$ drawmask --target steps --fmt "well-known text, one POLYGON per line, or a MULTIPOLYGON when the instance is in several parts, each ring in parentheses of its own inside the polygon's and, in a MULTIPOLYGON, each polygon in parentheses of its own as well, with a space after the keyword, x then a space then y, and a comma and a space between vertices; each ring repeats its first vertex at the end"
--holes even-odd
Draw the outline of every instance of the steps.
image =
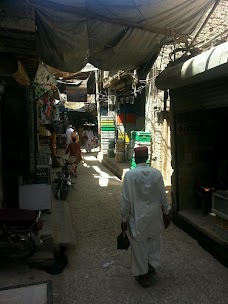
POLYGON ((54 242, 56 246, 63 246, 69 248, 74 246, 75 244, 75 234, 74 229, 72 223, 71 213, 69 205, 66 201, 63 201, 54 199, 53 202, 53 236, 54 242))
POLYGON ((115 158, 110 158, 104 155, 103 158, 104 159, 98 158, 98 160, 114 174, 120 179, 123 180, 124 178, 125 173, 129 170, 130 170, 130 165, 127 163, 119 163, 115 162, 115 158))

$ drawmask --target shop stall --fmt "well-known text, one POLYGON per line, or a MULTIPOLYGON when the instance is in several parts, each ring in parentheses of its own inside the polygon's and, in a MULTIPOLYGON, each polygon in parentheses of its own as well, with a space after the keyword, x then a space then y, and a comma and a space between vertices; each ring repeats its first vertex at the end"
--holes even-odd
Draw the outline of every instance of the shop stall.
POLYGON ((227 83, 228 79, 227 68, 227 57, 228 43, 224 43, 182 63, 169 67, 165 70, 157 77, 156 82, 157 87, 164 90, 170 89, 171 107, 172 163, 173 168, 172 185, 173 210, 176 217, 183 219, 211 238, 224 246, 228 246, 228 223, 227 210, 228 202, 227 198, 228 190, 228 151, 227 146, 228 122, 228 90, 227 83))

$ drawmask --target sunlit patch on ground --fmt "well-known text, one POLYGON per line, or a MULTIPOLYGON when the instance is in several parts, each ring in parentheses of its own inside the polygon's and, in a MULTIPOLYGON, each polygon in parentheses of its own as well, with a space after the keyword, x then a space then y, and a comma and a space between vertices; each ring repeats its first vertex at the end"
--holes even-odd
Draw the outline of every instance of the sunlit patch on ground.
POLYGON ((92 155, 87 155, 89 156, 83 156, 83 158, 87 161, 97 161, 97 158, 96 157, 92 155))
POLYGON ((93 169, 98 173, 99 173, 99 175, 93 174, 94 178, 99 178, 99 185, 102 187, 107 187, 110 179, 118 180, 118 178, 114 176, 111 176, 103 171, 97 166, 92 166, 93 169))

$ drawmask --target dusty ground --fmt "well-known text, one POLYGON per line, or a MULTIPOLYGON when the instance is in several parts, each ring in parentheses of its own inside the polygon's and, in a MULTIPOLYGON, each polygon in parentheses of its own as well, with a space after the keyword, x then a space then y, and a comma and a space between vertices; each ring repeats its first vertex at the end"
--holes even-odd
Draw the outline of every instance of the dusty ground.
POLYGON ((124 252, 116 250, 116 237, 120 233, 119 200, 122 183, 97 161, 95 156, 86 154, 83 163, 79 168, 75 186, 77 191, 71 189, 68 198, 72 213, 72 217, 76 235, 76 247, 68 251, 69 263, 62 274, 51 276, 43 271, 28 269, 26 265, 15 263, 0 265, 0 287, 24 283, 30 283, 42 280, 53 280, 54 304, 63 304, 88 304, 92 303, 103 304, 115 303, 120 304, 133 303, 131 304, 142 303, 146 304, 153 303, 181 303, 220 304, 227 303, 228 293, 228 271, 216 260, 199 246, 197 242, 173 225, 163 233, 162 261, 154 286, 148 289, 144 289, 137 285, 131 274, 130 267, 130 251, 124 252), (107 262, 113 263, 108 268, 102 266, 107 262))

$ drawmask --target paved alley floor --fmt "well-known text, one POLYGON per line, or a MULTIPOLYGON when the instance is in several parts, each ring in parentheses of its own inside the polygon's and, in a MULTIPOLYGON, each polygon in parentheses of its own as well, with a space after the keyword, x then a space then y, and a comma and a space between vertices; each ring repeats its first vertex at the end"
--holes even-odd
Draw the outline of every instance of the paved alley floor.
POLYGON ((140 287, 131 275, 130 264, 130 250, 123 252, 116 249, 116 238, 120 231, 119 201, 121 189, 121 181, 117 178, 107 169, 97 161, 95 154, 84 154, 83 162, 78 169, 78 177, 75 181, 77 191, 71 189, 67 200, 71 209, 76 238, 76 246, 68 251, 69 263, 61 274, 53 276, 35 269, 28 269, 26 265, 15 263, 0 265, 0 287, 26 283, 32 283, 43 280, 53 280, 53 298, 55 304, 124 304, 175 303, 226 304, 228 296, 228 270, 199 246, 197 242, 172 224, 162 236, 162 262, 158 270, 157 278, 152 287, 147 289, 140 287))

